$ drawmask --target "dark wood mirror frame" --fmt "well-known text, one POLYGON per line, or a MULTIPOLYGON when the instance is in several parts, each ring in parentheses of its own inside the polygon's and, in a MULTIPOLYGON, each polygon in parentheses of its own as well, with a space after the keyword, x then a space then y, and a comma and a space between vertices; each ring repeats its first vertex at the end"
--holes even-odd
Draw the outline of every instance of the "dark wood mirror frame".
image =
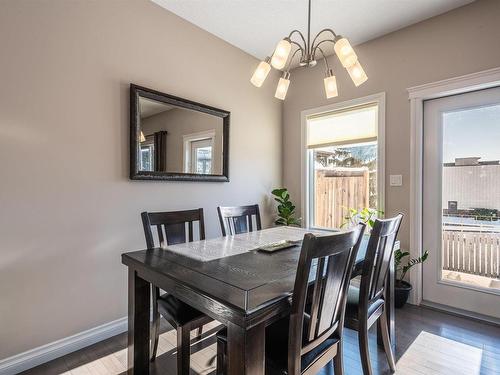
POLYGON ((230 112, 192 101, 167 94, 133 84, 130 84, 130 179, 135 180, 154 180, 187 181, 229 182, 229 134, 230 112), (216 175, 185 173, 177 173, 150 171, 144 171, 140 170, 138 163, 140 131, 140 115, 139 98, 141 97, 192 110, 201 112, 219 117, 223 120, 223 136, 222 175, 216 175))

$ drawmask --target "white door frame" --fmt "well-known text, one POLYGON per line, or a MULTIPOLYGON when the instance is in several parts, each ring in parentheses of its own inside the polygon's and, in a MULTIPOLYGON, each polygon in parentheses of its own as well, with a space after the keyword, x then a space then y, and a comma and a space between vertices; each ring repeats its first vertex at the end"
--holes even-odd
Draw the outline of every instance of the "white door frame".
POLYGON ((376 94, 310 109, 301 112, 301 204, 302 226, 309 224, 309 183, 308 179, 309 173, 309 166, 307 162, 307 155, 308 151, 307 142, 307 118, 313 115, 357 107, 361 105, 374 103, 378 104, 377 153, 377 176, 378 206, 380 210, 384 211, 385 205, 385 106, 385 92, 376 93, 376 94))
MULTIPOLYGON (((411 178, 410 191, 410 251, 411 257, 418 257, 422 255, 422 227, 423 203, 422 188, 423 178, 422 174, 423 170, 423 102, 427 100, 500 86, 500 67, 475 73, 408 88, 410 104, 411 146, 411 164, 410 174, 411 178)), ((422 302, 422 264, 410 269, 410 277, 413 287, 409 302, 418 305, 422 302)))

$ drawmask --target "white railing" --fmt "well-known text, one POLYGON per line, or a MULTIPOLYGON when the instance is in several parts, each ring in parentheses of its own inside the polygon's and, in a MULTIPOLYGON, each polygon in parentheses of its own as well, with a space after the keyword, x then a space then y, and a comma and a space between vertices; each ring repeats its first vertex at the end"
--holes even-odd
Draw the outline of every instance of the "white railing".
POLYGON ((496 232, 491 232, 487 233, 478 231, 448 230, 444 229, 442 235, 443 244, 442 251, 443 262, 442 265, 444 270, 456 271, 471 274, 495 278, 500 278, 500 233, 496 232))

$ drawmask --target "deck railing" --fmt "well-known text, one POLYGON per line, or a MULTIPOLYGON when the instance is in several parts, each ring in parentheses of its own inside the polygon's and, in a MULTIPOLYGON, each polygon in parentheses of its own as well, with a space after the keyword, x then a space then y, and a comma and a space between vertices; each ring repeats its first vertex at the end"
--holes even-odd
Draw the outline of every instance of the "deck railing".
POLYGON ((442 256, 443 258, 443 269, 494 278, 500 278, 500 233, 496 232, 490 232, 454 230, 450 230, 444 229, 442 234, 443 246, 442 256))

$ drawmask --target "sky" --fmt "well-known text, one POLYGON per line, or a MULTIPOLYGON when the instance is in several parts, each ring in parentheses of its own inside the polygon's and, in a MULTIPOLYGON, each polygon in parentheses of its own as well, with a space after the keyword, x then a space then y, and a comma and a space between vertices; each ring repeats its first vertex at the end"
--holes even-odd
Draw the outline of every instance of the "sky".
POLYGON ((454 162, 455 158, 466 157, 481 157, 481 161, 500 160, 500 104, 491 106, 475 108, 443 113, 443 162, 454 162))

